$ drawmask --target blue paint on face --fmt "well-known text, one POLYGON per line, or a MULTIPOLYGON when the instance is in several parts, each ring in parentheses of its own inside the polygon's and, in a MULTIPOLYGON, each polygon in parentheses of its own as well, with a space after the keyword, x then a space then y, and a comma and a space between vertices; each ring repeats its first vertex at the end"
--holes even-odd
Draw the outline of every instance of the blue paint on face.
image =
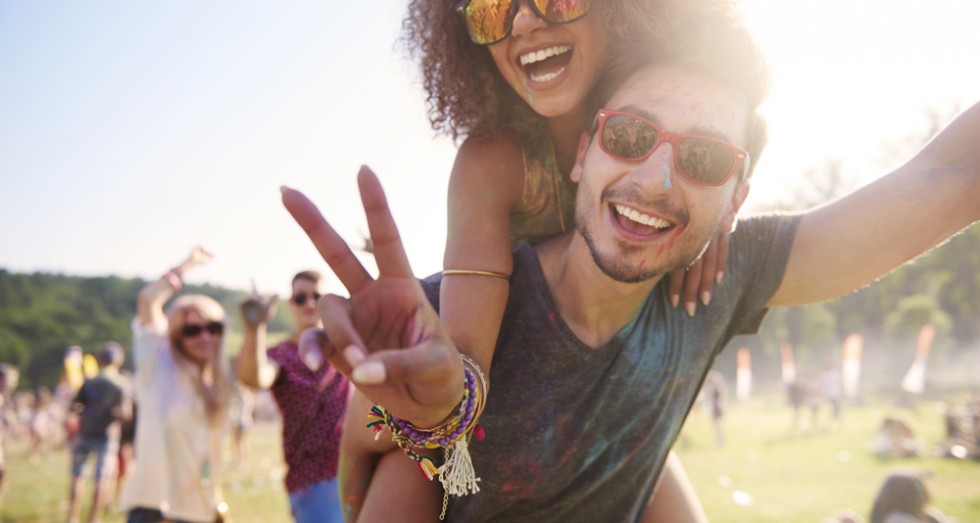
POLYGON ((672 186, 670 179, 671 169, 668 163, 664 163, 663 167, 664 177, 664 188, 669 190, 672 186))

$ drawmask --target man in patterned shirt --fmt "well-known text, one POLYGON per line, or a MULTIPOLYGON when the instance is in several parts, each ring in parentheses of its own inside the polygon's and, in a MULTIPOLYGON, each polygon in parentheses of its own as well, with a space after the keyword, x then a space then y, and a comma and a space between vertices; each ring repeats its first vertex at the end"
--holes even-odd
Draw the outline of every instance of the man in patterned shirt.
POLYGON ((293 516, 298 523, 313 522, 343 522, 336 482, 339 444, 350 388, 348 380, 332 367, 303 359, 298 346, 302 331, 319 326, 316 303, 320 296, 319 286, 322 275, 314 271, 301 271, 292 278, 292 297, 288 301, 294 320, 294 328, 289 338, 264 351, 267 322, 276 300, 263 301, 256 296, 248 299, 241 305, 245 329, 243 347, 238 359, 237 373, 241 382, 253 388, 271 390, 282 414, 284 458, 289 468, 285 480, 293 516))

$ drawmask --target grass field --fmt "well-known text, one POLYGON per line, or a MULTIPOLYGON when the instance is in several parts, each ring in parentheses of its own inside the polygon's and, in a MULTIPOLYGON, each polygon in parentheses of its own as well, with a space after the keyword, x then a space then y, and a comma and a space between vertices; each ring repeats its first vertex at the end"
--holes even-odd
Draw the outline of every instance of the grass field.
MULTIPOLYGON (((921 403, 916 411, 898 411, 881 405, 845 408, 841 425, 810 430, 807 425, 798 433, 791 430, 792 414, 779 396, 730 406, 725 419, 726 446, 718 448, 708 415, 697 407, 692 413, 676 448, 697 490, 711 522, 723 523, 767 523, 818 522, 849 508, 866 518, 881 480, 891 468, 931 469, 933 475, 927 482, 936 506, 962 523, 980 522, 980 462, 951 460, 928 456, 928 449, 942 438, 942 416, 933 404, 921 403), (878 460, 867 452, 872 435, 885 415, 900 414, 916 429, 927 451, 924 457, 889 461, 878 460)), ((289 522, 287 502, 282 484, 283 468, 277 426, 259 424, 249 435, 250 460, 243 467, 226 466, 224 485, 232 522, 289 522)), ((25 456, 26 445, 20 442, 7 442, 7 476, 10 481, 0 508, 0 523, 59 522, 65 520, 68 486, 68 456, 66 451, 49 452, 36 463, 29 463, 25 456)), ((125 518, 111 510, 104 522, 117 523, 125 518)))

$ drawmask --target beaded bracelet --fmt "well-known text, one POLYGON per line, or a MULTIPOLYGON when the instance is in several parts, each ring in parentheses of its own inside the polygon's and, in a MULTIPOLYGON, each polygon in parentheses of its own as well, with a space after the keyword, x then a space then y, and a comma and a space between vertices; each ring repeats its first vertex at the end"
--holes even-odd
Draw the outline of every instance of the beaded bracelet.
POLYGON ((367 427, 375 429, 378 439, 383 426, 387 426, 391 432, 393 442, 415 461, 423 475, 430 480, 437 476, 445 489, 446 497, 450 494, 458 496, 479 492, 478 482, 468 450, 468 439, 472 434, 479 440, 483 440, 483 430, 476 423, 484 408, 488 389, 483 371, 468 357, 462 355, 464 366, 464 392, 459 405, 444 422, 430 429, 419 428, 407 421, 396 417, 379 405, 372 406, 367 427), (418 454, 414 449, 430 449, 444 448, 445 463, 437 468, 430 457, 418 454))
POLYGON ((182 287, 182 281, 179 275, 175 271, 171 270, 166 273, 162 277, 170 286, 174 292, 179 291, 182 287))

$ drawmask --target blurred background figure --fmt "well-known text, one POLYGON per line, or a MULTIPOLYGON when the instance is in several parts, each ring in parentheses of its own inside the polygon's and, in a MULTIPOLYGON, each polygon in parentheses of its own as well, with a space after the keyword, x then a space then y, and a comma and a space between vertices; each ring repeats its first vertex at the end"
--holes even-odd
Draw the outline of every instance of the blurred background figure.
POLYGON ((16 423, 16 419, 12 399, 12 392, 16 387, 19 375, 17 371, 14 367, 4 364, 0 364, 0 504, 2 504, 3 496, 5 492, 6 483, 5 476, 6 469, 5 462, 5 447, 6 439, 11 427, 16 423))
POLYGON ((245 329, 242 349, 238 357, 237 375, 241 382, 253 388, 270 389, 282 415, 282 437, 283 453, 288 469, 285 482, 293 518, 299 523, 343 523, 343 517, 339 497, 337 480, 340 440, 351 388, 346 378, 323 360, 320 350, 301 352, 301 339, 303 332, 321 325, 315 305, 321 296, 321 275, 314 271, 301 271, 292 278, 292 294, 288 302, 295 326, 288 339, 266 350, 266 331, 268 321, 275 308, 276 296, 264 300, 256 292, 242 303, 241 308, 245 329))
POLYGON ((248 433, 254 422, 255 404, 255 395, 248 387, 237 382, 231 412, 231 417, 233 421, 232 444, 232 458, 235 466, 241 466, 247 461, 249 456, 247 439, 248 433))
POLYGON ((51 450, 56 448, 63 439, 62 430, 62 422, 64 418, 64 411, 58 403, 54 401, 51 391, 47 387, 39 386, 33 396, 30 412, 30 417, 28 425, 30 437, 30 444, 28 455, 31 463, 38 461, 44 446, 51 450))
POLYGON ((809 423, 805 426, 807 430, 812 431, 818 429, 819 417, 819 410, 822 398, 816 369, 812 367, 805 367, 794 375, 792 380, 786 386, 788 400, 793 412, 792 428, 795 433, 801 432, 804 428, 803 418, 809 417, 809 423), (810 414, 805 414, 806 410, 810 414))
POLYGON ((222 520, 227 508, 220 488, 222 444, 229 425, 228 410, 233 392, 229 363, 224 354, 225 311, 217 301, 205 295, 183 295, 172 301, 165 315, 163 305, 181 288, 185 271, 211 260, 211 254, 198 246, 186 260, 159 279, 144 286, 137 299, 137 316, 134 322, 135 397, 140 410, 135 447, 137 462, 123 490, 121 508, 128 511, 128 523, 175 521, 194 523, 211 523, 222 520))
POLYGON ((710 413, 713 427, 715 435, 716 443, 719 447, 723 447, 725 443, 725 439, 723 421, 726 405, 727 393, 727 386, 723 375, 716 370, 711 370, 708 374, 705 380, 703 391, 704 396, 707 403, 707 408, 710 413))
POLYGON ((886 417, 875 434, 872 443, 871 450, 874 455, 883 458, 902 458, 919 456, 920 445, 913 429, 902 419, 895 417, 886 417))
POLYGON ((95 454, 92 501, 88 519, 89 523, 100 521, 107 496, 107 490, 115 473, 118 450, 118 444, 122 420, 130 415, 125 389, 119 370, 124 361, 124 350, 117 342, 109 342, 105 346, 100 357, 101 369, 92 379, 86 379, 72 402, 71 411, 77 413, 79 418, 77 438, 71 444, 71 481, 69 498, 68 523, 77 523, 79 516, 79 497, 83 481, 82 474, 86 462, 90 455, 95 454))
POLYGON ((930 497, 923 481, 925 473, 908 471, 897 471, 888 475, 884 481, 875 499, 870 518, 870 523, 954 523, 949 519, 938 510, 930 506, 930 497))
POLYGON ((830 420, 832 424, 838 424, 840 420, 843 389, 842 374, 840 369, 836 364, 833 359, 828 359, 825 364, 824 368, 819 375, 819 386, 824 400, 829 404, 831 409, 830 420))
POLYGON ((53 400, 61 409, 64 414, 63 421, 65 433, 65 442, 70 446, 77 434, 79 423, 78 417, 69 407, 85 380, 84 361, 85 361, 83 348, 73 344, 65 349, 62 374, 54 390, 53 400))

